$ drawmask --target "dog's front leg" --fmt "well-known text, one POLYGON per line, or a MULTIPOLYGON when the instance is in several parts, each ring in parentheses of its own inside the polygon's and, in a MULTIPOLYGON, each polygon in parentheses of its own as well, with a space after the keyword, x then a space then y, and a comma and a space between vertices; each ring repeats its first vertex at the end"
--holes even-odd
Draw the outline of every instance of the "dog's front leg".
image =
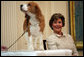
POLYGON ((33 40, 32 36, 29 36, 28 41, 28 50, 33 51, 34 51, 33 40))
POLYGON ((28 31, 27 33, 26 31, 25 36, 27 43, 27 50, 29 51, 33 51, 34 50, 33 43, 32 36, 28 36, 28 31))
POLYGON ((44 50, 43 43, 43 35, 41 33, 39 40, 39 44, 40 44, 39 48, 40 50, 44 50))

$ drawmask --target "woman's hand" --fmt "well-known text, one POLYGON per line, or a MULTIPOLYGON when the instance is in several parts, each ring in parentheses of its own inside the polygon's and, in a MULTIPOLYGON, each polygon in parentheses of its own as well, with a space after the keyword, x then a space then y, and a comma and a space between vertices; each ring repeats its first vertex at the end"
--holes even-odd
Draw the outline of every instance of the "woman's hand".
POLYGON ((1 46, 1 51, 6 51, 7 49, 7 47, 5 46, 1 46))

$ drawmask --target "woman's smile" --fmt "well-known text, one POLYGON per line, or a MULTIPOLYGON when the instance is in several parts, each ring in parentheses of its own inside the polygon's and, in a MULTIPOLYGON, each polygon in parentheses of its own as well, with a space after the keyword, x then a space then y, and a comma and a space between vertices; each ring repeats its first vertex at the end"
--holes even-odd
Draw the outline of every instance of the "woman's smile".
POLYGON ((60 26, 56 25, 58 26, 54 26, 54 28, 59 29, 62 27, 60 26))

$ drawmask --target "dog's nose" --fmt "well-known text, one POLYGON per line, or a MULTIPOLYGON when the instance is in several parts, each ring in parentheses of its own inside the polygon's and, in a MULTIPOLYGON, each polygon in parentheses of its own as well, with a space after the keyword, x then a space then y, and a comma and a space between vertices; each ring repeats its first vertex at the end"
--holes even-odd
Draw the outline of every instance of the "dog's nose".
POLYGON ((23 5, 20 5, 20 7, 21 9, 23 5))

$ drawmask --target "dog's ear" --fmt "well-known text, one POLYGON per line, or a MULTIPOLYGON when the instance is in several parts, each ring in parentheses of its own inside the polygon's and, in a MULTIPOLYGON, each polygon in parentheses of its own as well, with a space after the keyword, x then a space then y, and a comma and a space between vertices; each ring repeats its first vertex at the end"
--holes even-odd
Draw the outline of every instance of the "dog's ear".
POLYGON ((35 10, 36 14, 38 12, 40 12, 40 10, 39 6, 35 6, 35 10))
POLYGON ((27 18, 27 14, 25 14, 25 18, 27 18))
POLYGON ((27 14, 25 14, 25 18, 28 19, 30 19, 30 16, 27 14))
POLYGON ((35 6, 35 9, 38 9, 38 6, 35 6))

